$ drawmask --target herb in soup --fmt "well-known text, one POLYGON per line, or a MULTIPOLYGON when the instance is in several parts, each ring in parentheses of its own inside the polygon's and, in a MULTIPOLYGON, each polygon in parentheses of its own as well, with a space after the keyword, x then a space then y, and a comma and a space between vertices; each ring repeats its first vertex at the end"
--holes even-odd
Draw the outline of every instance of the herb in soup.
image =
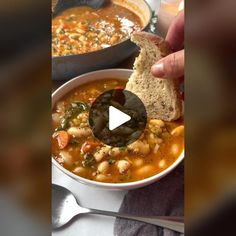
POLYGON ((124 7, 111 3, 100 9, 96 10, 86 6, 80 6, 65 10, 62 14, 52 19, 52 56, 61 56, 77 54, 81 54, 105 48, 118 43, 126 39, 135 31, 141 30, 142 26, 141 19, 133 12, 124 7))

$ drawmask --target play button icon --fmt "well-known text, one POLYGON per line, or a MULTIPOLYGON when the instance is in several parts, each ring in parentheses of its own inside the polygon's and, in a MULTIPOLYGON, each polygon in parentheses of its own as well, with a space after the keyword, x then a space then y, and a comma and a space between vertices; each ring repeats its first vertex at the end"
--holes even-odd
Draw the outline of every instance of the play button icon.
POLYGON ((113 89, 105 92, 98 97, 93 103, 90 109, 89 116, 89 123, 95 137, 105 144, 110 146, 117 147, 122 147, 126 146, 135 141, 141 136, 146 126, 147 117, 145 107, 141 100, 134 94, 129 91, 120 89, 113 89))
POLYGON ((109 130, 111 131, 122 125, 131 119, 131 116, 128 115, 112 106, 109 106, 109 130))

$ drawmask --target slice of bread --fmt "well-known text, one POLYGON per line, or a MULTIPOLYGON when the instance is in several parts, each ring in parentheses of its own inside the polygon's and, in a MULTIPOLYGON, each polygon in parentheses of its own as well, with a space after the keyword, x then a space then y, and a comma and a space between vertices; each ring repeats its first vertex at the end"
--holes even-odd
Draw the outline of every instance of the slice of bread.
POLYGON ((148 117, 153 118, 160 119, 166 121, 170 121, 178 119, 182 113, 182 104, 178 90, 179 82, 175 79, 163 79, 154 77, 151 73, 151 69, 152 65, 162 58, 171 53, 170 47, 166 41, 158 36, 150 33, 144 32, 137 32, 132 35, 131 40, 140 47, 140 54, 136 59, 134 63, 133 72, 125 88, 138 96, 142 101, 145 105, 148 117))

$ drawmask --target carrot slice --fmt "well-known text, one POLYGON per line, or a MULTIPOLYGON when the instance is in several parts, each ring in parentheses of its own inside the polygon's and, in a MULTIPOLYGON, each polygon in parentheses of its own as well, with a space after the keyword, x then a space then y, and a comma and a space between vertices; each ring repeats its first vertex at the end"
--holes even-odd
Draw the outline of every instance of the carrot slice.
POLYGON ((96 142, 90 141, 86 141, 82 146, 81 148, 82 152, 86 153, 90 151, 92 149, 96 148, 99 144, 96 142))
POLYGON ((56 138, 58 145, 59 149, 63 149, 68 145, 69 141, 69 134, 65 131, 58 131, 54 133, 53 138, 56 138))

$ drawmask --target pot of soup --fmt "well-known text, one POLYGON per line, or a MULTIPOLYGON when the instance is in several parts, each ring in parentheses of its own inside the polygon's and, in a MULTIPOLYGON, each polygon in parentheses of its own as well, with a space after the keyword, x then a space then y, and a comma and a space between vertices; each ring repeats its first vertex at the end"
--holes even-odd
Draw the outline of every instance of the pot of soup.
POLYGON ((79 6, 67 9, 52 19, 52 78, 55 80, 66 80, 83 73, 102 68, 109 68, 117 65, 125 59, 132 55, 137 48, 130 40, 130 36, 134 31, 147 30, 151 21, 152 13, 148 4, 143 0, 113 0, 99 9, 93 9, 87 6, 79 6))
POLYGON ((93 102, 98 96, 106 91, 116 88, 124 88, 132 70, 120 69, 108 69, 88 73, 77 77, 66 83, 53 93, 52 98, 52 122, 53 126, 52 143, 52 163, 64 173, 79 182, 101 188, 106 189, 132 189, 142 187, 159 180, 174 169, 184 158, 184 133, 183 119, 171 122, 165 122, 148 116, 146 127, 139 139, 125 146, 114 147, 107 145, 100 141, 94 136, 89 123, 89 111, 93 102))

